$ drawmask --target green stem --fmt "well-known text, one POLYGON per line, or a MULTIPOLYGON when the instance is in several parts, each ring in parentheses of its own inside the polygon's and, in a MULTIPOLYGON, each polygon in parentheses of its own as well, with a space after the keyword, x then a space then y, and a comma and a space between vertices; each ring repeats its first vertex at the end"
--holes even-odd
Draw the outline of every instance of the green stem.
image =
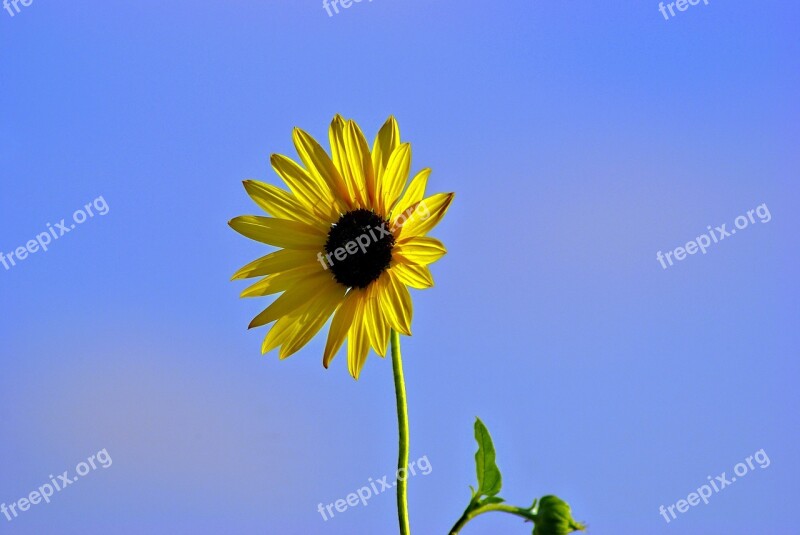
POLYGON ((450 530, 449 535, 457 535, 464 526, 471 520, 481 514, 494 511, 504 512, 518 516, 532 522, 536 521, 536 516, 528 509, 512 506, 505 504, 488 504, 476 507, 477 503, 473 501, 467 508, 464 513, 450 530))
POLYGON ((409 457, 409 427, 406 394, 400 347, 399 334, 392 329, 391 334, 391 350, 397 409, 399 434, 398 476, 397 483, 397 504, 399 525, 401 535, 410 535, 410 527, 408 515, 407 492, 407 477, 399 477, 399 473, 406 476, 409 457))

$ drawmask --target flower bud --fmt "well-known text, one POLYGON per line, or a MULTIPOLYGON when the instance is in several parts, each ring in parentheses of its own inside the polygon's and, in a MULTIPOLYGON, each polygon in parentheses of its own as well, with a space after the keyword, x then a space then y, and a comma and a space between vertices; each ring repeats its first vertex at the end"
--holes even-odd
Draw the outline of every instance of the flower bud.
POLYGON ((568 504, 556 496, 548 495, 540 499, 537 507, 535 524, 533 535, 566 535, 575 531, 585 531, 585 526, 572 518, 570 508, 568 504))

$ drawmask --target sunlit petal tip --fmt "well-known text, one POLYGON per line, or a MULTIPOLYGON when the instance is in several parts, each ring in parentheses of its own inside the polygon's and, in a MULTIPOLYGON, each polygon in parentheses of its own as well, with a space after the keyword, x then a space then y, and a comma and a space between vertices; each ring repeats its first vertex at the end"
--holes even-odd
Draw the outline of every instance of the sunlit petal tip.
POLYGON ((384 126, 390 126, 394 128, 395 130, 397 127, 398 123, 395 116, 392 113, 387 119, 384 124, 384 126))
POLYGON ((260 327, 267 324, 268 323, 262 323, 264 322, 259 323, 259 316, 256 316, 248 325, 248 330, 252 330, 252 329, 260 327))
POLYGON ((353 366, 349 366, 349 372, 351 376, 355 381, 359 381, 360 374, 365 363, 366 362, 361 362, 360 364, 353 366))
POLYGON ((453 201, 455 196, 455 192, 450 192, 442 194, 445 195, 447 199, 445 203, 445 206, 449 208, 449 206, 452 202, 453 201))
POLYGON ((278 357, 279 357, 279 360, 284 360, 288 358, 298 351, 300 347, 289 350, 285 346, 281 346, 278 357))
POLYGON ((352 378, 358 382, 361 370, 362 369, 350 369, 349 371, 352 378))
POLYGON ((268 186, 263 182, 255 179, 246 179, 242 181, 243 185, 248 194, 251 194, 252 189, 259 186, 266 187, 268 186))
POLYGON ((381 358, 385 358, 388 352, 388 338, 386 341, 381 343, 382 344, 378 347, 373 347, 373 349, 377 355, 381 357, 381 358))
POLYGON ((416 236, 424 236, 431 230, 438 225, 448 210, 456 194, 452 193, 440 193, 432 195, 422 200, 405 213, 397 215, 393 226, 398 229, 396 232, 400 241, 416 236), (420 210, 420 206, 424 207, 426 213, 422 216, 417 215, 420 210))
POLYGON ((269 331, 265 337, 262 344, 262 354, 265 355, 280 346, 286 334, 286 331, 291 329, 286 321, 282 322, 279 320, 269 331))

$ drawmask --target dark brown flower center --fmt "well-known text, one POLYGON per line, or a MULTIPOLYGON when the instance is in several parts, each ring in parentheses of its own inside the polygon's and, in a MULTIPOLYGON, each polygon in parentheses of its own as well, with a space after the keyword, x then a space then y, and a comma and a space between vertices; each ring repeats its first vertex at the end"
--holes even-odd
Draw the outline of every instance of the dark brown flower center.
POLYGON ((392 252, 395 242, 389 222, 370 210, 360 209, 343 214, 330 230, 325 246, 326 253, 324 264, 326 269, 330 269, 336 281, 345 286, 350 287, 364 288, 379 277, 389 266, 392 258, 392 252))

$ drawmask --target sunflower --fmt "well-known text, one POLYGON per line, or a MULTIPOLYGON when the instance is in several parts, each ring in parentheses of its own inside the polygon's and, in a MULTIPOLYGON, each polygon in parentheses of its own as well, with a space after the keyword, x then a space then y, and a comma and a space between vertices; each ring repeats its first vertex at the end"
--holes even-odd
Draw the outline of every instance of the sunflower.
POLYGON ((441 242, 425 235, 441 221, 455 194, 442 192, 425 198, 425 189, 431 170, 423 169, 408 183, 411 161, 411 145, 401 142, 397 121, 391 116, 379 130, 371 150, 358 124, 336 115, 329 128, 330 156, 309 134, 295 127, 292 138, 302 165, 278 153, 271 156, 272 167, 288 186, 289 191, 251 179, 243 182, 248 195, 271 217, 249 215, 236 217, 228 224, 245 237, 279 248, 239 269, 232 279, 264 277, 241 293, 242 298, 282 294, 250 322, 250 329, 273 323, 263 342, 262 354, 279 347, 279 358, 285 359, 306 345, 333 315, 323 356, 326 369, 347 338, 348 370, 357 380, 370 349, 385 357, 391 330, 407 335, 411 335, 412 303, 408 288, 424 289, 434 285, 428 266, 447 253, 441 242))

